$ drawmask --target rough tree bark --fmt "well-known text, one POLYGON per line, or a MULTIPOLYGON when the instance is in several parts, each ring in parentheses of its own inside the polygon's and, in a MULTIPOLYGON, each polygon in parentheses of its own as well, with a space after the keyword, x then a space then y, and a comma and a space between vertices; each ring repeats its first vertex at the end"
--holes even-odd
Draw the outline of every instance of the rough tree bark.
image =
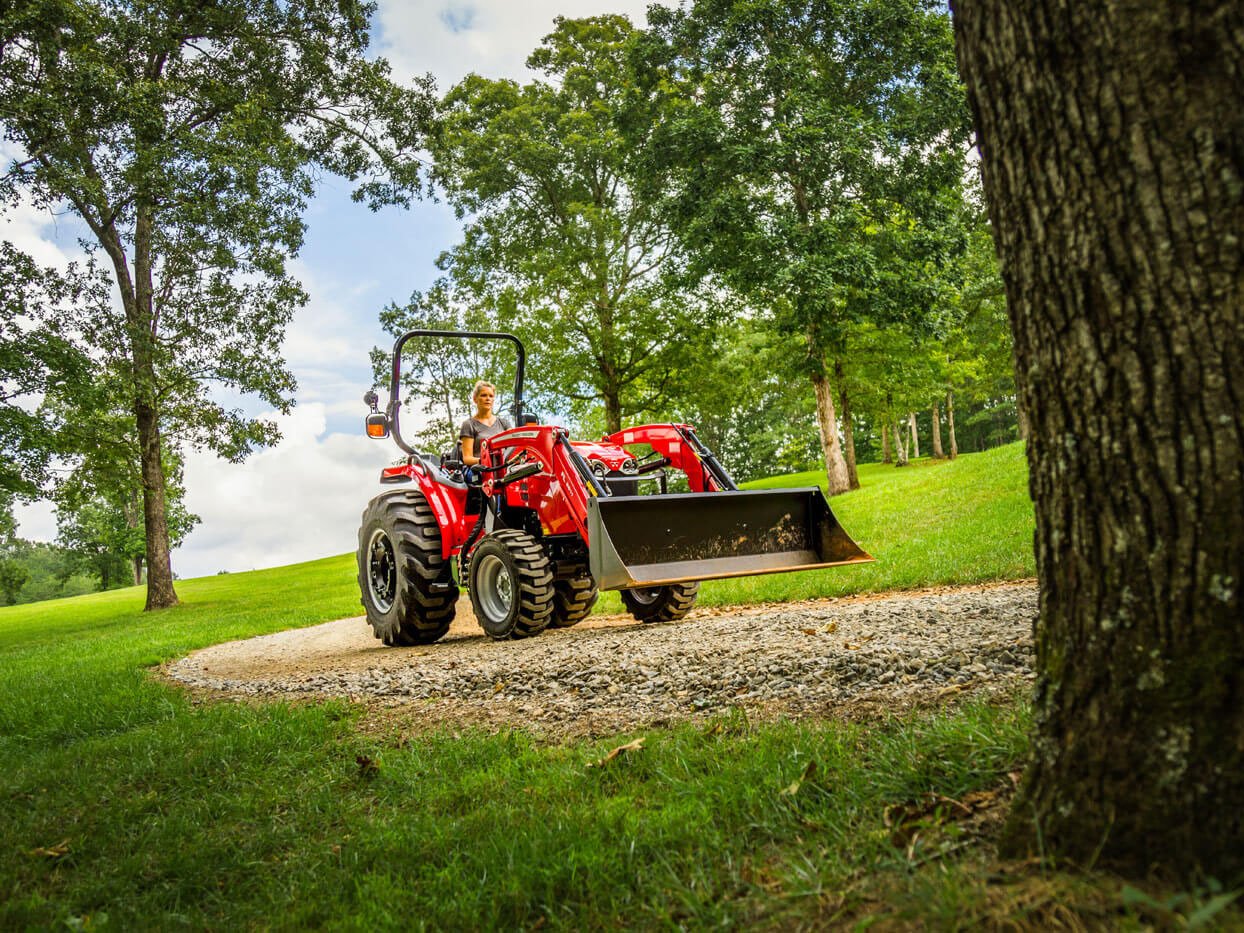
POLYGON ((932 407, 932 458, 937 459, 943 459, 945 455, 942 444, 940 425, 940 406, 935 402, 932 407))
POLYGON ((1209 876, 1234 885, 1244 874, 1244 477, 1244 91, 1244 7, 1235 0, 1169 0, 1144 4, 1116 0, 954 0, 958 52, 976 117, 985 183, 1014 332, 1019 403, 1029 422, 1030 486, 1037 512, 1036 555, 1040 586, 1035 737, 1032 758, 1008 825, 1008 851, 1042 851, 1085 864, 1095 861, 1139 877, 1156 868, 1186 881, 1209 876))
POLYGON ((816 401, 818 427, 826 470, 828 491, 831 496, 848 491, 851 487, 846 464, 838 437, 837 419, 830 380, 822 372, 813 374, 812 380, 816 401))
POLYGON ((908 421, 911 440, 911 449, 913 458, 919 458, 920 454, 919 449, 917 421, 915 411, 910 411, 908 417, 908 421))
POLYGON ((843 430, 843 445, 848 477, 849 489, 854 490, 861 488, 858 475, 852 416, 850 405, 850 400, 845 375, 844 366, 841 360, 836 360, 834 365, 835 379, 839 394, 840 407, 843 430))
POLYGON ((954 417, 954 408, 953 393, 948 391, 946 401, 947 422, 949 447, 948 459, 954 459, 957 457, 958 451, 954 417))
POLYGON ((890 425, 888 420, 883 420, 881 424, 883 463, 891 463, 893 460, 890 443, 890 425))

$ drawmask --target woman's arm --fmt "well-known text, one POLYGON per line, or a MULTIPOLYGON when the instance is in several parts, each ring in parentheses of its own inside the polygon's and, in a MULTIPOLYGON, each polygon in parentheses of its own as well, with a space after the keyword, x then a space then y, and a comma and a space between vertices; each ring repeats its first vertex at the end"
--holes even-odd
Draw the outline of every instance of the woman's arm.
POLYGON ((462 462, 466 465, 476 465, 480 462, 478 458, 474 456, 474 438, 470 436, 462 436, 460 439, 462 451, 462 462))

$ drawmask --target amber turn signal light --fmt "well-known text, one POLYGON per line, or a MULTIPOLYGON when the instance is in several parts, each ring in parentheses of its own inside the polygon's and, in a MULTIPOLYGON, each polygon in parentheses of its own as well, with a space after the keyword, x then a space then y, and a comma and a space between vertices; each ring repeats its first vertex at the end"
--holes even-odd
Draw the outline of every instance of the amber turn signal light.
POLYGON ((386 438, 389 434, 389 429, 385 415, 380 413, 367 415, 366 424, 366 432, 369 437, 381 439, 386 438))

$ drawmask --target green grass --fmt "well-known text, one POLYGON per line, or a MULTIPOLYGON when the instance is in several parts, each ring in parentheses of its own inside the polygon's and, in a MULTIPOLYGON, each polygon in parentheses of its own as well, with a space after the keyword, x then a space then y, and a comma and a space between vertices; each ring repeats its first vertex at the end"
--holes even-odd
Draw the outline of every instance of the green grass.
MULTIPOLYGON (((823 722, 756 724, 737 711, 710 725, 646 731, 644 749, 590 768, 618 739, 547 745, 522 732, 439 731, 401 740, 359 728, 363 711, 343 701, 300 704, 197 703, 148 676, 149 667, 204 645, 355 614, 359 609, 350 555, 290 567, 178 582, 183 606, 144 615, 140 589, 0 609, 0 928, 428 928, 775 927, 861 921, 881 910, 898 922, 953 928, 996 919, 998 886, 987 882, 987 852, 973 846, 939 857, 958 837, 936 812, 922 816, 925 842, 896 844, 884 820, 889 808, 935 793, 950 797, 998 787, 1023 756, 1029 719, 1026 703, 979 704, 863 725, 823 722)), ((1031 532, 1019 453, 1011 449, 903 471, 864 468, 865 490, 833 501, 848 528, 885 561, 876 569, 805 575, 800 586, 763 592, 796 596, 1030 574, 1023 552, 1031 532)), ((1145 913, 1123 905, 1118 884, 1091 885, 1083 899, 1112 921, 1145 913)), ((748 591, 723 586, 705 595, 718 602, 748 599, 748 591)), ((1001 911, 1008 920, 1031 909, 1011 905, 1001 911)))

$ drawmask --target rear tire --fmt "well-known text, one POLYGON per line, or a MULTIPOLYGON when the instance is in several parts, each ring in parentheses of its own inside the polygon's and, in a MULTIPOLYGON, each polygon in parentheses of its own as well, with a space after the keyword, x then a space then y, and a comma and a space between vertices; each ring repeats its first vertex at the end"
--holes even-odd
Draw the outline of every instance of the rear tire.
POLYGON ((591 576, 555 581, 554 613, 550 625, 556 628, 566 628, 574 625, 589 615, 600 594, 591 576))
POLYGON ((667 622, 679 620, 694 606, 698 593, 699 582, 691 582, 654 587, 620 590, 622 602, 629 613, 638 621, 645 623, 667 622))
POLYGON ((422 493, 414 489, 374 497, 364 512, 359 534, 358 575, 363 607, 376 637, 389 646, 409 646, 433 643, 445 634, 455 614, 458 589, 452 580, 449 565, 441 555, 441 533, 435 517, 422 493))
POLYGON ((502 529, 488 535, 472 550, 469 573, 469 589, 476 618, 486 633, 495 640, 529 637, 539 634, 549 625, 554 613, 554 581, 549 559, 542 546, 532 535, 514 529, 502 529))

